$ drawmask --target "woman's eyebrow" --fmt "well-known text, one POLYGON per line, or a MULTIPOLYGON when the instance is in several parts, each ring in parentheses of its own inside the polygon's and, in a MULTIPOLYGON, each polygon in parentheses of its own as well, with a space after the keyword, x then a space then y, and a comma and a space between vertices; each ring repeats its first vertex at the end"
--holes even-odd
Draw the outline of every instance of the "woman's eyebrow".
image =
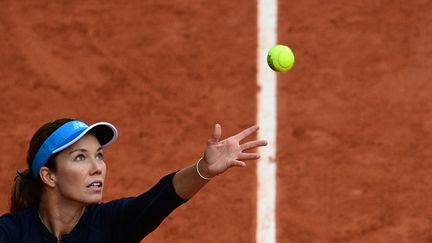
MULTIPOLYGON (((75 152, 85 152, 89 151, 83 148, 77 148, 79 149, 75 149, 69 152, 69 154, 71 154, 75 152)), ((100 147, 95 151, 100 151, 104 148, 100 147)))

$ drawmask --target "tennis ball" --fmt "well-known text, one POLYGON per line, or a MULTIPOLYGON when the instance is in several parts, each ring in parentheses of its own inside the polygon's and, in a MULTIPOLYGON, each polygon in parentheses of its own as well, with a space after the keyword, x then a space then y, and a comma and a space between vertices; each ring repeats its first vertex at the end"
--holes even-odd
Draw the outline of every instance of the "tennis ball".
POLYGON ((295 61, 294 55, 291 49, 288 47, 284 45, 274 45, 269 51, 267 57, 267 62, 271 69, 272 69, 277 72, 285 72, 291 69, 295 61))

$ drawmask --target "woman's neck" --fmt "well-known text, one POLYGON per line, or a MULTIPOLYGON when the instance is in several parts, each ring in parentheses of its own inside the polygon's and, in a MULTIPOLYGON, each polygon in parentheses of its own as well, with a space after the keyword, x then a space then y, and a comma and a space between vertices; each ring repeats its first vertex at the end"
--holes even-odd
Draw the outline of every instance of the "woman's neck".
POLYGON ((42 197, 40 204, 38 212, 40 219, 47 229, 59 240, 62 235, 70 233, 77 224, 83 214, 85 209, 85 205, 74 205, 62 202, 55 200, 45 200, 42 197))

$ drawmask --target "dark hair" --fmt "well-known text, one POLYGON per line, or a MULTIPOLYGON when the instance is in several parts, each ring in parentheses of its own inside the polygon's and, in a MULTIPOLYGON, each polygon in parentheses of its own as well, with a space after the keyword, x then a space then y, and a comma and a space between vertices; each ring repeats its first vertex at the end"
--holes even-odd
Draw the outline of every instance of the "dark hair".
MULTIPOLYGON (((23 209, 39 205, 43 188, 43 184, 40 177, 34 179, 32 176, 32 163, 37 152, 46 139, 56 130, 64 124, 74 119, 63 118, 45 124, 37 130, 29 142, 29 146, 27 154, 27 159, 28 169, 22 172, 18 172, 12 187, 11 200, 10 213, 14 213, 23 209)), ((54 171, 56 170, 55 156, 51 156, 48 160, 45 166, 54 171)))

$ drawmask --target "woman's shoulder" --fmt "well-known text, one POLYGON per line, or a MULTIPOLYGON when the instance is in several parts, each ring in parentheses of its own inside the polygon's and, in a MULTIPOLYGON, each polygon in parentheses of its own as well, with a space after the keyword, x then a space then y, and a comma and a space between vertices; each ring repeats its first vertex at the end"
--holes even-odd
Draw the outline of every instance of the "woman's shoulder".
POLYGON ((34 220, 34 216, 35 212, 33 208, 28 208, 30 209, 24 209, 19 211, 15 213, 6 213, 1 216, 0 217, 0 227, 17 225, 18 224, 23 224, 34 220))
POLYGON ((28 232, 35 227, 35 211, 32 209, 25 209, 14 213, 7 213, 0 216, 0 242, 15 242, 22 236, 22 232, 28 232))

